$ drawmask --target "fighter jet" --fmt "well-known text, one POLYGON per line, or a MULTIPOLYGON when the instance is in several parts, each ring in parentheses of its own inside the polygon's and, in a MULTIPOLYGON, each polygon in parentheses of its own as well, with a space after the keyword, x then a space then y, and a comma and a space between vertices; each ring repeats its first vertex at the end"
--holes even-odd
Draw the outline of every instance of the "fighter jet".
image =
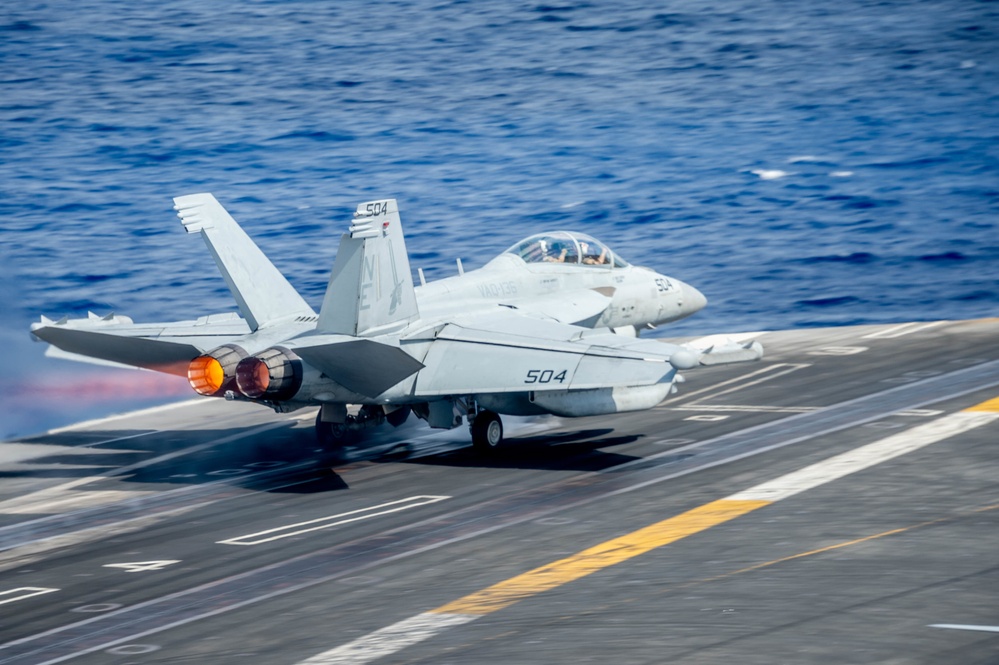
POLYGON ((579 417, 647 409, 660 404, 683 378, 677 372, 703 364, 759 359, 763 350, 757 342, 706 349, 639 338, 640 330, 688 317, 706 306, 706 298, 693 286, 646 268, 633 266, 600 241, 580 233, 560 231, 532 235, 498 255, 480 269, 464 272, 458 259, 458 275, 428 283, 419 270, 419 287, 414 284, 397 203, 394 198, 360 203, 338 249, 321 309, 317 314, 210 193, 174 198, 175 207, 186 231, 202 235, 240 310, 181 322, 138 324, 118 314, 54 321, 45 317, 31 327, 33 336, 50 344, 50 356, 130 366, 185 376, 198 395, 256 402, 282 413, 317 404, 316 435, 322 446, 336 447, 357 430, 387 422, 398 427, 412 413, 434 428, 455 428, 467 422, 475 448, 490 452, 504 439, 501 414, 579 417))

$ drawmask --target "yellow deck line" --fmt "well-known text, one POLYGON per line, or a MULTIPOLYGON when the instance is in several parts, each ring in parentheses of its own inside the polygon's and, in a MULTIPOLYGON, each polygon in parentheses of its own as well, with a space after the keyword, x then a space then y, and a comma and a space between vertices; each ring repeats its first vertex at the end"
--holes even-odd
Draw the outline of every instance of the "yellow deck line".
MULTIPOLYGON (((473 615, 479 616, 495 612, 521 600, 560 586, 735 518, 784 498, 941 439, 981 424, 977 422, 963 423, 952 416, 826 460, 810 467, 699 507, 513 577, 434 609, 430 613, 473 615), (800 475, 809 476, 789 489, 767 493, 771 485, 794 479, 800 475), (905 445, 889 445, 886 452, 880 449, 896 440, 905 445)), ((968 408, 964 412, 999 412, 999 397, 968 408)))
POLYGON ((431 611, 435 613, 482 615, 497 611, 525 598, 568 583, 649 551, 699 532, 770 504, 768 501, 752 500, 737 501, 721 499, 582 551, 576 554, 524 573, 449 603, 431 611))
MULTIPOLYGON (((999 420, 999 397, 964 410, 822 461, 810 466, 594 546, 575 554, 500 582, 429 611, 423 612, 302 661, 299 665, 362 665, 423 641, 449 628, 474 621, 480 617, 505 608, 519 601, 579 579, 614 565, 734 519, 780 500, 958 434, 999 420)), ((906 531, 912 527, 905 527, 751 566, 735 572, 745 572, 906 531)), ((915 526, 932 524, 936 520, 915 526)))
POLYGON ((999 412, 999 397, 997 397, 968 408, 963 411, 967 412, 999 412))

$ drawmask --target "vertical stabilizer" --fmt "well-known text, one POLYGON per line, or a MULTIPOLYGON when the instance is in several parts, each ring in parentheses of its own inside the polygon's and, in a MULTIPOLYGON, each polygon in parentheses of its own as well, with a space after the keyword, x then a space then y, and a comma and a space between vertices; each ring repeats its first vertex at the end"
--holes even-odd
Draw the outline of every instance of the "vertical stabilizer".
POLYGON ((318 321, 317 332, 356 336, 385 332, 402 327, 419 317, 413 281, 396 200, 391 199, 363 203, 358 206, 351 228, 342 237, 318 321))
POLYGON ((297 316, 316 316, 312 309, 215 198, 211 193, 201 193, 174 198, 175 209, 188 233, 200 232, 251 330, 255 330, 271 322, 297 316))

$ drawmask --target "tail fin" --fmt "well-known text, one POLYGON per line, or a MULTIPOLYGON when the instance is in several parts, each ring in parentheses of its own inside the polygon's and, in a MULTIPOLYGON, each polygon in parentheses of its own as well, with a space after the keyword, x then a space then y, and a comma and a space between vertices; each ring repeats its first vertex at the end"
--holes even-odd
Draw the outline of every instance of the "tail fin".
POLYGON ((200 232, 251 330, 255 330, 273 321, 298 316, 316 316, 312 309, 215 198, 211 193, 201 193, 174 198, 175 209, 188 233, 200 232))
POLYGON ((317 325, 317 332, 362 336, 371 332, 384 332, 402 326, 419 317, 413 281, 396 200, 391 199, 363 203, 358 206, 351 228, 342 237, 317 325))

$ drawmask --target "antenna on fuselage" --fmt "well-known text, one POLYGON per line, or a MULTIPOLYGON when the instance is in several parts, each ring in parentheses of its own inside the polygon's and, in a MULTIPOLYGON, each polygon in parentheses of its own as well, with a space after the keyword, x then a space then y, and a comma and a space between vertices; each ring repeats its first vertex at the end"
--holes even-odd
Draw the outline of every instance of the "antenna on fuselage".
POLYGON ((456 261, 459 276, 463 276, 464 275, 464 271, 462 263, 461 258, 457 258, 456 261))
POLYGON ((423 269, 422 268, 418 268, 418 274, 421 286, 426 286, 426 281, 423 269))

